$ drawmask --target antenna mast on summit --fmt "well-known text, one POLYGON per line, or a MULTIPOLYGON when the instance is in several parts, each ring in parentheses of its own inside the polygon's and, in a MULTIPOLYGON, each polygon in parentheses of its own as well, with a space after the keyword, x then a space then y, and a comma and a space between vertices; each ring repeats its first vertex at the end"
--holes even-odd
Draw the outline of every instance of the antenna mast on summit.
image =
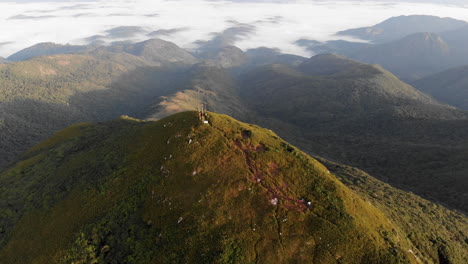
POLYGON ((208 124, 206 108, 206 104, 202 103, 203 104, 199 104, 198 108, 199 116, 200 121, 205 124, 208 124))

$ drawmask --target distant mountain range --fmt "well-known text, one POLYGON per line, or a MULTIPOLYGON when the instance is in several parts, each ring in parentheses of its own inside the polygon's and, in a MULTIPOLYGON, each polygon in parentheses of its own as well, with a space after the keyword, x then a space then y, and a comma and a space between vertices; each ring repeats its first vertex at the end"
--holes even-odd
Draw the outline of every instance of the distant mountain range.
POLYGON ((468 64, 468 59, 464 60, 459 58, 459 54, 438 35, 434 33, 416 33, 399 40, 385 44, 377 45, 353 52, 350 56, 355 59, 365 62, 375 64, 379 64, 404 80, 411 81, 419 79, 430 74, 435 73, 448 68, 466 63, 468 64))
POLYGON ((466 22, 452 19, 429 16, 401 16, 389 19, 373 27, 351 30, 337 33, 341 35, 349 35, 375 41, 376 44, 358 43, 341 40, 331 41, 324 43, 317 43, 304 40, 298 40, 297 44, 303 46, 316 53, 334 53, 341 54, 366 63, 379 64, 393 73, 403 80, 409 82, 458 66, 468 65, 468 26, 466 22))
POLYGON ((455 30, 463 27, 468 26, 468 22, 449 18, 441 18, 436 16, 418 15, 412 15, 408 16, 403 16, 393 17, 373 26, 346 30, 338 32, 337 35, 348 36, 370 41, 374 43, 383 43, 397 40, 415 33, 426 32, 431 32, 436 33, 455 30))

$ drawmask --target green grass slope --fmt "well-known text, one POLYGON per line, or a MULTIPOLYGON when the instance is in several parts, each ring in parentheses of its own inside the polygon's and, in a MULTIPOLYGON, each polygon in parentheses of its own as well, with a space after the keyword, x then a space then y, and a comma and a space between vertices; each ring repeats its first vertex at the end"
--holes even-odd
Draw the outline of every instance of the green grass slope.
POLYGON ((243 124, 225 115, 209 114, 210 125, 201 124, 195 112, 185 112, 154 122, 144 122, 128 118, 123 118, 102 124, 79 124, 66 129, 27 152, 22 160, 9 170, 0 175, 0 259, 5 263, 265 263, 422 263, 418 258, 419 250, 415 248, 405 234, 378 209, 346 187, 320 163, 279 138, 270 131, 253 125, 243 124))

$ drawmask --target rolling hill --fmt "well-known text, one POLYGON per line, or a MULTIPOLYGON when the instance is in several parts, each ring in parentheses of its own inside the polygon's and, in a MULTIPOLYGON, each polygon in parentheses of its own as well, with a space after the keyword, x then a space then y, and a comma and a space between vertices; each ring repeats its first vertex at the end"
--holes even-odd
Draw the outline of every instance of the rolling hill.
POLYGON ((413 83, 414 86, 420 90, 432 96, 442 102, 452 105, 461 109, 468 110, 468 66, 464 66, 462 67, 454 68, 440 73, 434 74, 413 83))
POLYGON ((468 22, 449 18, 443 18, 435 16, 419 15, 410 15, 408 16, 403 16, 393 17, 373 26, 346 30, 338 32, 337 35, 350 36, 361 39, 371 41, 375 43, 383 43, 397 40, 416 33, 427 32, 435 33, 447 31, 456 30, 465 26, 468 26, 468 22))
POLYGON ((466 260, 467 219, 421 199, 411 200, 411 195, 403 194, 384 184, 390 203, 377 202, 359 193, 359 182, 366 183, 366 174, 335 164, 328 165, 343 178, 360 177, 355 183, 356 193, 345 186, 322 164, 281 139, 270 131, 256 126, 242 123, 223 115, 208 113, 209 125, 201 124, 195 112, 184 112, 152 123, 125 117, 107 123, 75 125, 64 130, 28 151, 20 162, 0 175, 1 188, 0 259, 9 263, 235 263, 456 263, 466 260), (420 234, 408 232, 413 224, 419 229, 434 223, 433 227, 420 234), (431 233, 435 227, 450 228, 450 232, 431 233), (401 219, 391 214, 393 205, 399 207, 401 219))

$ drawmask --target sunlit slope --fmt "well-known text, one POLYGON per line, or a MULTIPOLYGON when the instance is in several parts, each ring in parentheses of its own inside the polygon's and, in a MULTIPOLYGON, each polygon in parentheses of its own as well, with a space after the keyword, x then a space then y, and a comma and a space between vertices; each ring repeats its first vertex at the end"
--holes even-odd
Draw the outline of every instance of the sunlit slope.
POLYGON ((405 235, 380 211, 346 187, 320 163, 279 138, 270 131, 253 125, 243 124, 225 115, 209 114, 210 125, 201 124, 195 112, 183 112, 155 122, 146 122, 125 118, 102 124, 79 124, 66 129, 26 153, 24 159, 9 170, 0 175, 1 241, 0 259, 9 263, 267 263, 417 263, 415 258, 408 250, 413 249, 405 235))

